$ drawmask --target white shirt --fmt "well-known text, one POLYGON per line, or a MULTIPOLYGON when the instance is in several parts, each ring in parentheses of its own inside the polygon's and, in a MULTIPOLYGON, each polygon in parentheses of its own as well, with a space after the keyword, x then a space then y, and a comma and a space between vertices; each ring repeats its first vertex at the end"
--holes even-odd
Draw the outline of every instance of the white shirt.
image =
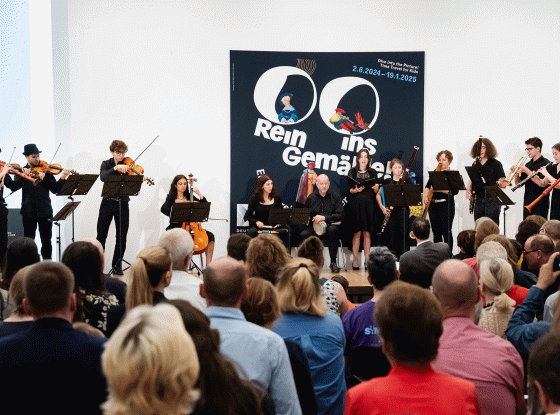
POLYGON ((164 289, 164 294, 167 299, 180 299, 185 300, 195 307, 204 312, 206 308, 206 300, 200 296, 200 285, 203 283, 201 279, 184 271, 178 270, 173 270, 173 272, 170 285, 164 289))

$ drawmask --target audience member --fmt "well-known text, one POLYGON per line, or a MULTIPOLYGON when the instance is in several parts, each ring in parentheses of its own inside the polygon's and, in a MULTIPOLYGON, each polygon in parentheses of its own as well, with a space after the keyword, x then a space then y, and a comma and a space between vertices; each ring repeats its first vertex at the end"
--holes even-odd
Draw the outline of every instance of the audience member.
POLYGON ((166 231, 158 241, 158 245, 166 249, 171 256, 173 272, 170 284, 164 290, 165 297, 169 299, 182 299, 188 301, 203 312, 206 307, 206 301, 200 295, 200 287, 202 280, 196 276, 188 272, 194 250, 194 242, 189 232, 181 228, 175 228, 166 231))
POLYGON ((312 380, 318 405, 318 414, 342 414, 344 410, 344 398, 346 391, 346 386, 344 378, 344 355, 345 341, 344 332, 340 318, 331 312, 327 312, 326 304, 321 292, 319 280, 319 268, 313 261, 303 258, 294 258, 282 269, 278 278, 277 287, 280 306, 282 313, 281 317, 275 322, 273 330, 285 339, 289 339, 299 343, 308 357, 312 380))
POLYGON ((107 330, 108 312, 119 305, 117 297, 105 291, 105 282, 103 272, 103 260, 98 248, 88 242, 78 241, 72 243, 64 250, 61 261, 64 264, 71 270, 75 277, 75 290, 77 302, 77 310, 74 316, 74 321, 83 321, 107 334, 107 330))
POLYGON ((482 310, 478 325, 485 330, 501 337, 505 339, 505 331, 514 309, 515 303, 507 294, 513 285, 513 272, 510 264, 502 259, 498 258, 485 261, 480 264, 480 278, 482 286, 482 293, 485 305, 482 310))
POLYGON ((0 338, 5 337, 20 331, 30 328, 33 323, 33 316, 25 311, 23 305, 23 300, 24 296, 23 285, 24 279, 30 266, 22 268, 13 276, 10 286, 9 295, 15 306, 14 310, 10 316, 2 322, 0 324, 0 338))
POLYGON ((286 248, 282 243, 280 239, 274 235, 270 234, 261 234, 251 240, 246 253, 249 276, 263 278, 275 284, 277 276, 281 268, 287 263, 290 258, 286 248))
POLYGON ((80 321, 73 323, 73 328, 75 329, 83 332, 90 335, 95 336, 102 338, 106 338, 106 337, 102 331, 94 327, 87 323, 80 321))
POLYGON ((424 288, 430 288, 433 273, 437 266, 445 260, 451 258, 451 250, 448 244, 444 242, 439 242, 435 243, 428 240, 431 228, 429 220, 418 216, 412 223, 412 231, 416 238, 417 244, 416 248, 402 254, 399 259, 399 265, 400 277, 403 281, 416 284, 424 288))
POLYGON ((538 234, 540 231, 541 226, 534 221, 525 219, 519 223, 517 232, 514 238, 522 245, 520 246, 525 246, 525 242, 530 236, 538 234))
POLYGON ((2 376, 1 390, 3 395, 5 408, 9 408, 10 402, 15 406, 5 411, 25 414, 36 414, 51 410, 59 414, 101 414, 100 406, 106 397, 106 384, 101 368, 101 356, 105 339, 91 336, 74 329, 71 324, 76 307, 76 299, 74 292, 74 277, 69 268, 62 264, 48 261, 36 264, 29 268, 23 284, 24 294, 23 305, 25 312, 30 313, 35 320, 31 328, 7 337, 0 339, 0 372, 2 376))
MULTIPOLYGON (((323 277, 320 280, 322 294, 325 299, 327 306, 330 310, 342 317, 349 310, 348 300, 345 292, 342 286, 338 282, 323 277)), ((310 236, 304 240, 298 248, 297 255, 301 258, 307 258, 316 264, 321 271, 324 265, 324 246, 321 240, 316 236, 310 236)))
POLYGON ((553 219, 546 222, 541 226, 540 230, 540 234, 543 234, 551 238, 555 246, 560 242, 560 220, 553 219))
POLYGON ((11 280, 16 273, 22 268, 39 262, 40 258, 37 246, 32 238, 20 237, 11 242, 6 251, 6 258, 2 272, 2 278, 0 281, 0 319, 3 320, 9 317, 14 309, 14 304, 10 299, 8 290, 10 286, 11 280))
MULTIPOLYGON (((478 255, 478 250, 484 239, 488 236, 494 234, 499 234, 500 232, 498 225, 490 219, 488 217, 487 219, 479 223, 476 228, 474 247, 475 251, 478 255)), ((467 264, 473 268, 478 276, 478 261, 476 256, 462 260, 467 264)))
POLYGON ((386 376, 391 368, 381 349, 381 340, 378 327, 373 317, 378 302, 387 286, 398 278, 399 274, 396 264, 396 256, 386 247, 375 247, 371 249, 367 266, 368 281, 373 287, 373 295, 372 299, 348 312, 344 317, 342 321, 345 333, 346 341, 345 355, 347 359, 346 364, 347 382, 348 386, 353 386, 361 381, 380 376, 386 376))
POLYGON ((241 261, 246 262, 246 256, 248 247, 251 240, 251 237, 245 233, 237 233, 231 235, 228 240, 227 245, 227 255, 232 258, 241 261))
MULTIPOLYGON (((526 240, 524 247, 524 261, 526 262, 527 268, 535 274, 538 274, 538 270, 545 264, 553 253, 555 248, 553 242, 547 235, 533 235, 526 240)), ((555 281, 546 291, 544 295, 545 299, 552 294, 558 291, 559 286, 559 282, 555 281)))
MULTIPOLYGON (((204 271, 201 294, 207 301, 206 315, 210 318, 212 328, 217 329, 220 333, 221 342, 220 351, 239 364, 249 379, 257 382, 267 389, 274 402, 277 414, 302 414, 290 365, 287 349, 281 337, 271 331, 247 321, 240 309, 242 299, 246 294, 245 271, 243 264, 231 258, 222 258, 212 262, 204 271)), ((251 240, 249 251, 254 241, 265 235, 262 234, 251 240)), ((278 243, 283 246, 278 238, 278 243)))
POLYGON ((543 225, 547 220, 546 218, 540 215, 536 215, 532 214, 527 216, 526 219, 535 223, 541 228, 543 225))
MULTIPOLYGON (((528 371, 529 391, 529 402, 538 403, 538 406, 544 413, 553 415, 560 414, 560 334, 555 332, 546 335, 537 340, 531 350, 527 367, 528 371)), ((531 413, 536 414, 536 409, 531 413)))
POLYGON ((456 377, 434 371, 430 364, 437 356, 439 340, 442 333, 442 310, 434 296, 426 289, 397 280, 387 287, 384 294, 376 305, 375 316, 383 342, 383 350, 393 367, 386 377, 375 378, 353 387, 347 393, 346 400, 345 415, 357 415, 386 414, 403 415, 408 414, 429 415, 481 414, 474 385, 470 382, 456 377))
POLYGON ((102 358, 103 371, 106 377, 109 392, 107 402, 103 404, 104 415, 138 414, 143 415, 161 414, 178 415, 190 413, 199 396, 199 391, 193 389, 199 374, 199 364, 195 347, 191 338, 185 329, 180 314, 176 308, 167 304, 161 304, 155 307, 143 306, 136 307, 128 313, 122 323, 107 342, 102 358))
POLYGON ((453 256, 453 259, 463 260, 465 259, 475 257, 476 253, 474 246, 476 231, 472 230, 463 230, 458 234, 457 239, 457 245, 460 249, 460 253, 453 256))
POLYGON ((438 300, 443 311, 443 335, 441 336, 438 355, 433 365, 435 370, 463 378, 475 384, 482 414, 489 415, 499 415, 526 414, 526 408, 523 393, 523 362, 514 347, 507 341, 475 325, 473 318, 475 307, 479 301, 481 294, 474 271, 461 261, 447 260, 436 269, 433 279, 433 293, 438 300))
MULTIPOLYGON (((338 274, 331 277, 331 281, 338 283, 341 285, 346 296, 348 295, 349 285, 349 281, 343 276, 339 274, 338 274)), ((356 306, 348 300, 348 309, 352 309, 356 306)), ((366 266, 367 268, 367 263, 366 266)))

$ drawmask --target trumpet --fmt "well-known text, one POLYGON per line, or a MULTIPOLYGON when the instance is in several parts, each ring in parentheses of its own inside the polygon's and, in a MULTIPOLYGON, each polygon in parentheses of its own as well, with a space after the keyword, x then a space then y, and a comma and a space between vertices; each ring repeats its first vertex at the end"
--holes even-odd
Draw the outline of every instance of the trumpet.
POLYGON ((511 185, 516 175, 521 167, 524 166, 527 161, 528 157, 528 155, 525 156, 520 158, 519 160, 513 169, 503 182, 508 186, 512 186, 511 185))
MULTIPOLYGON (((514 191, 525 184, 526 182, 530 180, 540 172, 537 170, 530 175, 512 188, 511 190, 514 191)), ((544 166, 545 168, 554 162, 550 161, 552 162, 550 162, 544 166)))

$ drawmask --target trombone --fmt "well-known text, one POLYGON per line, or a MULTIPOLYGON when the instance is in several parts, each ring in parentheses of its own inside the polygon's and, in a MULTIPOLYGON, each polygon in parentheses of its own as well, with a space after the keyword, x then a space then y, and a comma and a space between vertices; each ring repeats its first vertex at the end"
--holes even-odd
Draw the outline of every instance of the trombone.
POLYGON ((514 179, 519 170, 522 166, 524 166, 527 161, 528 157, 528 155, 523 156, 525 157, 521 157, 513 169, 503 182, 508 186, 511 186, 514 179))

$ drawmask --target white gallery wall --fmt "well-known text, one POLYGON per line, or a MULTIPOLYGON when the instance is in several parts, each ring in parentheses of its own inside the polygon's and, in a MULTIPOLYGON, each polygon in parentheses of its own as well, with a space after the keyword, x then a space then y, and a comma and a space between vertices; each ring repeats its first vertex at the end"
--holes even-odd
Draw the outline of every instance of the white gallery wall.
MULTIPOLYGON (((145 188, 130 203, 131 220, 126 258, 130 263, 140 248, 155 243, 169 221, 159 211, 174 175, 193 173, 198 179, 198 187, 212 204, 211 218, 229 218, 230 143, 229 50, 312 51, 426 51, 424 165, 426 170, 436 168, 435 153, 448 148, 455 156, 452 167, 465 173, 464 166, 472 163, 468 150, 480 134, 494 141, 505 168, 515 163, 524 152, 524 140, 537 135, 545 142, 543 154, 550 156, 550 146, 560 141, 560 1, 354 1, 350 2, 270 1, 104 0, 51 0, 54 80, 54 144, 64 140, 57 162, 85 173, 98 173, 101 162, 110 157, 109 144, 114 139, 124 140, 129 145, 129 156, 135 158, 154 137, 160 137, 138 161, 157 185, 145 188)), ((76 238, 95 236, 102 184, 98 181, 76 212, 76 238)), ((513 238, 517 223, 522 219, 522 191, 506 191, 518 203, 508 211, 506 235, 513 238)), ((474 225, 463 193, 458 196, 454 233, 474 225)), ((210 221, 206 227, 217 235, 216 255, 224 255, 230 225, 222 221, 210 221)), ((114 226, 107 242, 108 257, 112 257, 114 226)), ((65 241, 69 241, 70 227, 65 225, 65 241)), ((243 102, 235 115, 243 117, 243 102)), ((34 133, 27 142, 39 141, 34 133)), ((267 157, 263 154, 251 154, 247 157, 267 157)), ((59 208, 66 200, 58 200, 59 208)))

